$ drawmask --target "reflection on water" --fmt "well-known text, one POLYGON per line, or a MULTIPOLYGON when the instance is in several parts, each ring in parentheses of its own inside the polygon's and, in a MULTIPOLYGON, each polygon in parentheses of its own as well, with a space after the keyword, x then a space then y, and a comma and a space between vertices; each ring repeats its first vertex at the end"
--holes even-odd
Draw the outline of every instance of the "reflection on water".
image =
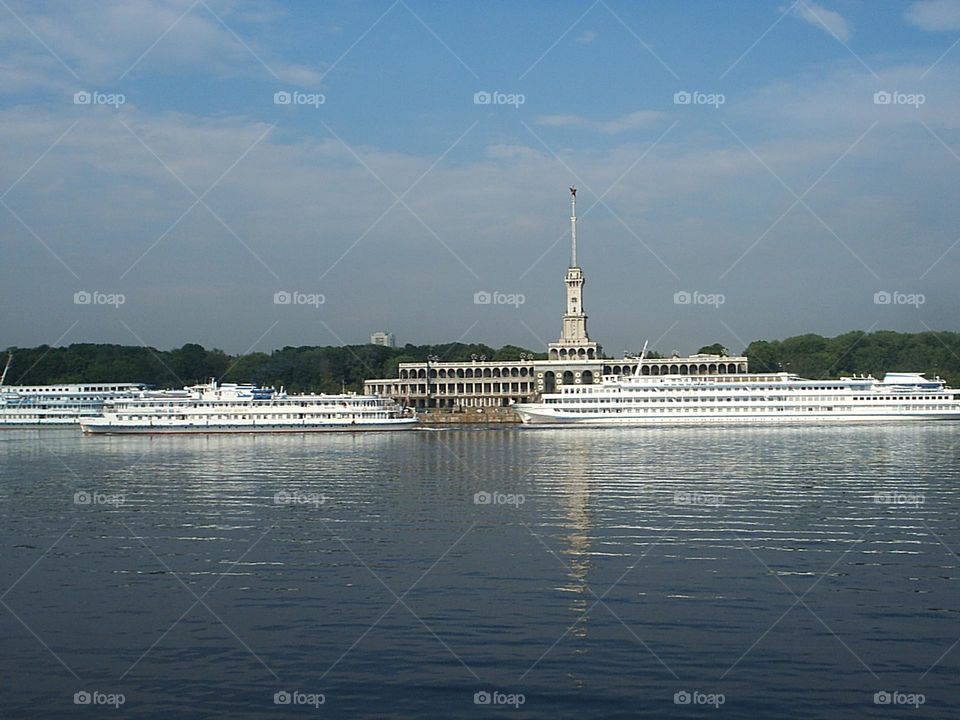
POLYGON ((325 715, 448 717, 492 710, 473 706, 473 693, 486 688, 526 694, 522 716, 662 717, 693 710, 673 704, 674 692, 724 692, 728 712, 782 717, 860 717, 874 713, 873 694, 886 688, 925 693, 926 701, 911 717, 949 717, 960 651, 947 652, 957 632, 960 531, 960 429, 955 424, 840 427, 587 429, 482 429, 348 435, 85 437, 70 431, 0 432, 0 560, 4 578, 0 625, 3 656, 0 715, 56 718, 73 711, 72 694, 83 687, 123 690, 139 717, 265 715, 273 711, 272 694, 285 687, 326 693, 325 715), (474 503, 479 491, 525 497, 521 505, 474 503), (94 499, 78 505, 79 491, 94 499))

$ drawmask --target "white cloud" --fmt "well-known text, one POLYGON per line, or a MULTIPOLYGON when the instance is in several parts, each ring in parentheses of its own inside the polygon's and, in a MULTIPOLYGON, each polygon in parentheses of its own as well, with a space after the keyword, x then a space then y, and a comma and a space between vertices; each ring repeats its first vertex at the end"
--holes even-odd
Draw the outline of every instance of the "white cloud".
POLYGON ((802 0, 793 7, 793 14, 797 17, 834 36, 845 42, 849 40, 852 33, 850 26, 846 19, 838 13, 815 3, 802 0))
POLYGON ((556 127, 577 127, 587 129, 606 134, 615 134, 651 124, 663 116, 659 111, 641 110, 608 120, 598 120, 586 118, 575 114, 562 114, 539 116, 536 121, 537 125, 556 127))
POLYGON ((575 42, 582 45, 592 44, 598 37, 598 32, 591 30, 587 30, 575 39, 575 42))
POLYGON ((934 32, 953 31, 960 29, 960 0, 923 0, 913 3, 905 12, 906 21, 926 31, 934 32))

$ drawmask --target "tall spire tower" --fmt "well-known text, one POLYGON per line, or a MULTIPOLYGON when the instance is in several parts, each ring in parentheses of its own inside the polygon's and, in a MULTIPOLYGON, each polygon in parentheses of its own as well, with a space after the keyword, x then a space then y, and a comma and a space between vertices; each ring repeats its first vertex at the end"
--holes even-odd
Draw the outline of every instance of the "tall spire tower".
POLYGON ((570 189, 571 203, 571 263, 565 277, 566 293, 567 297, 566 310, 563 317, 563 328, 561 336, 557 342, 548 344, 549 358, 554 360, 575 359, 590 359, 600 357, 601 349, 599 345, 589 339, 586 326, 587 316, 583 310, 582 299, 582 292, 585 280, 577 259, 576 214, 576 187, 572 185, 570 189))

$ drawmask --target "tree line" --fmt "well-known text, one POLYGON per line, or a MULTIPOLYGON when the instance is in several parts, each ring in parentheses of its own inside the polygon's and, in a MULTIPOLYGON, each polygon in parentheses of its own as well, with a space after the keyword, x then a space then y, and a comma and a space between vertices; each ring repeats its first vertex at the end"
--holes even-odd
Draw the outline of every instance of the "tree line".
MULTIPOLYGON (((140 382, 159 388, 179 387, 215 378, 228 382, 254 383, 266 386, 284 387, 291 392, 338 392, 342 389, 361 391, 364 379, 396 377, 400 362, 425 361, 433 356, 443 361, 464 361, 482 358, 499 361, 519 360, 523 357, 544 359, 546 354, 511 345, 496 349, 483 344, 450 343, 435 345, 407 345, 397 348, 370 345, 285 347, 266 354, 261 352, 236 355, 190 343, 172 351, 146 347, 83 343, 62 347, 9 348, 14 360, 6 379, 6 384, 39 384, 93 382, 140 382)), ((745 350, 751 372, 788 371, 813 380, 855 374, 881 375, 888 371, 915 371, 944 378, 953 387, 960 385, 960 333, 946 332, 901 333, 889 331, 866 332, 856 331, 830 338, 809 334, 778 340, 754 340, 745 350)), ((728 354, 721 344, 702 347, 701 352, 728 354)), ((648 352, 647 357, 660 357, 656 352, 648 352)))

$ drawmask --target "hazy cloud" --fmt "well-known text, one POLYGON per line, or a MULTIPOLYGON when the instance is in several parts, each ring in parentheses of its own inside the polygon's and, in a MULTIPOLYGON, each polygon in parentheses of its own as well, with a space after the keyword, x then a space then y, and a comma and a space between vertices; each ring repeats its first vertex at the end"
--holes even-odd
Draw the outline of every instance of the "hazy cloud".
POLYGON ((848 41, 852 33, 850 26, 846 19, 837 12, 828 9, 818 4, 802 0, 794 6, 792 11, 795 16, 844 41, 848 41))
POLYGON ((616 134, 652 124, 662 117, 663 113, 656 111, 644 110, 631 113, 608 120, 596 120, 573 114, 564 114, 540 116, 536 121, 538 125, 554 127, 572 127, 588 129, 606 134, 616 134))
POLYGON ((960 0, 921 0, 910 5, 905 12, 906 21, 926 31, 935 32, 954 31, 960 29, 960 0))

